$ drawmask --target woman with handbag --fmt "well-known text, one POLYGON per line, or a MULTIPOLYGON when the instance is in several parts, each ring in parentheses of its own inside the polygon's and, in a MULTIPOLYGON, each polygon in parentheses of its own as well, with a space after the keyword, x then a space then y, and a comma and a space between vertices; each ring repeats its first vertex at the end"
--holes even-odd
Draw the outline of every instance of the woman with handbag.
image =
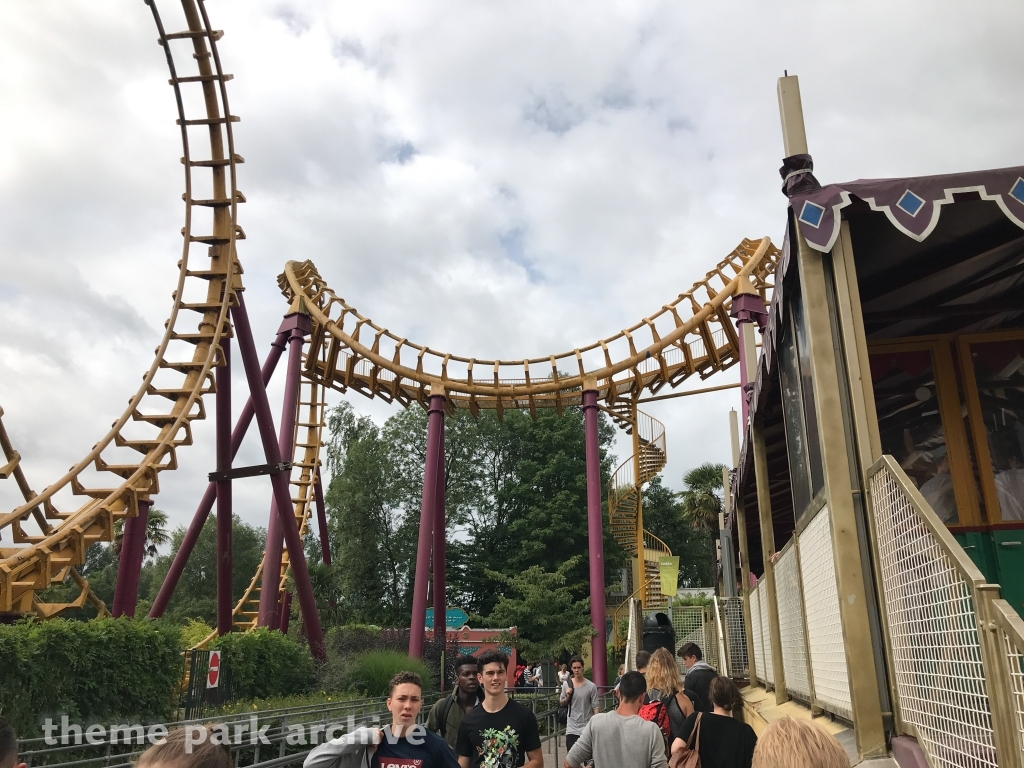
POLYGON ((731 679, 719 676, 710 681, 709 697, 713 710, 709 712, 696 712, 688 717, 678 738, 672 743, 670 768, 751 768, 753 754, 757 739, 753 729, 747 724, 733 718, 732 713, 742 707, 742 700, 737 687, 731 679))

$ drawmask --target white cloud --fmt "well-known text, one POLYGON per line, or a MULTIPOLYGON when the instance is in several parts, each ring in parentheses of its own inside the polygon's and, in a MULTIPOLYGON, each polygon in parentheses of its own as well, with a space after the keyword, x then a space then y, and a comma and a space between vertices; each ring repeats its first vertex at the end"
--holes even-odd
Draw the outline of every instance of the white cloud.
MULTIPOLYGON (((432 347, 483 358, 539 356, 590 343, 636 321, 684 290, 744 237, 781 236, 783 204, 777 171, 782 153, 774 84, 785 68, 801 76, 809 141, 820 180, 925 174, 1018 164, 1024 53, 1017 40, 1024 10, 1018 3, 601 3, 349 3, 222 0, 208 5, 227 70, 236 75, 229 89, 242 165, 240 184, 248 199, 239 216, 249 238, 239 246, 255 333, 265 349, 285 308, 275 283, 285 259, 313 259, 333 287, 366 314, 400 334, 432 347)), ((8 6, 0 33, 0 95, 6 111, 0 130, 0 366, 0 405, 34 487, 41 488, 79 459, 117 417, 147 367, 169 304, 180 244, 182 175, 172 93, 146 5, 67 0, 57 5, 22 2, 8 6)), ((732 391, 651 406, 669 428, 668 484, 678 488, 683 471, 701 461, 728 459, 727 410, 739 397, 732 391)), ((197 445, 180 451, 181 470, 163 477, 160 504, 177 524, 187 521, 212 466, 212 421, 196 428, 197 445)), ((246 519, 264 525, 269 501, 263 481, 239 482, 235 504, 246 519)), ((385 419, 388 407, 351 396, 356 407, 385 419)), ((248 441, 239 462, 259 463, 258 443, 248 441)), ((13 503, 11 484, 0 484, 0 499, 13 503)))

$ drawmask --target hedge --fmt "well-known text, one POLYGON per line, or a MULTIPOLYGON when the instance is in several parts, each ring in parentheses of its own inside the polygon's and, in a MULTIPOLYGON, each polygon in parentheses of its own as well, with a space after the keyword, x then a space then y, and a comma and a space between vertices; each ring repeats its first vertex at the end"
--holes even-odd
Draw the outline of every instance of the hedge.
POLYGON ((232 699, 259 699, 305 693, 311 690, 313 682, 314 663, 308 650, 278 632, 260 628, 246 633, 232 633, 216 639, 211 643, 211 647, 223 650, 222 663, 232 699))
POLYGON ((176 705, 175 693, 182 677, 183 665, 180 653, 180 628, 164 621, 139 621, 106 618, 85 622, 56 619, 44 622, 31 620, 0 626, 0 714, 11 723, 21 737, 42 735, 40 725, 43 717, 67 715, 72 722, 128 720, 135 722, 161 722, 169 719, 176 705))

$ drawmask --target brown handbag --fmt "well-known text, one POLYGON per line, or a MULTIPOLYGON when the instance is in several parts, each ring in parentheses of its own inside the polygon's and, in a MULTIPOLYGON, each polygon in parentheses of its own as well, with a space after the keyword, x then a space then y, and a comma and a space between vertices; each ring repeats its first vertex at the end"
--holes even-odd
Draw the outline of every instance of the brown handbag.
POLYGON ((700 740, 700 729, 702 713, 698 713, 693 730, 684 747, 675 752, 670 755, 669 764, 669 768, 701 768, 701 759, 699 754, 700 740))

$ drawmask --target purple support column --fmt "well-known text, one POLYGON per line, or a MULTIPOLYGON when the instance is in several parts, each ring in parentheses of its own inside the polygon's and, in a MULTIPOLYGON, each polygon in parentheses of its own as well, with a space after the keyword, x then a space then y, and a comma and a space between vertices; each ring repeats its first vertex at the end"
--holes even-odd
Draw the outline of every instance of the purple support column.
POLYGON ((596 633, 592 638, 592 651, 591 655, 593 682, 600 687, 607 686, 606 626, 605 599, 605 582, 603 550, 602 510, 599 448, 597 390, 587 389, 582 393, 585 436, 587 492, 591 622, 596 633))
MULTIPOLYGON (((289 341, 289 353, 278 441, 281 461, 292 461, 295 425, 297 415, 304 336, 308 331, 308 316, 297 313, 287 316, 292 319, 289 341)), ((267 536, 263 570, 264 577, 261 589, 257 625, 278 630, 280 623, 280 603, 279 584, 283 547, 283 530, 281 509, 276 496, 272 500, 267 536)), ((283 511, 294 519, 294 511, 289 493, 289 502, 283 511)))
POLYGON ((421 515, 418 542, 410 633, 409 656, 422 659, 424 645, 427 597, 427 586, 429 580, 433 514, 437 501, 437 487, 440 464, 439 456, 443 449, 444 409, 445 395, 431 395, 429 399, 427 443, 421 506, 421 515))
MULTIPOLYGON (((322 630, 299 532, 291 506, 290 495, 289 472, 277 472, 270 475, 278 511, 290 557, 290 562, 306 634, 313 657, 320 662, 326 660, 322 630)), ((255 414, 267 463, 276 464, 281 463, 281 452, 277 441, 267 393, 260 376, 259 363, 244 303, 239 295, 238 305, 232 312, 236 334, 236 338, 255 408, 255 414)), ((294 427, 293 423, 285 426, 289 438, 294 427)), ((308 323, 308 316, 300 315, 304 320, 308 323)))
MULTIPOLYGON (((233 627, 232 614, 233 604, 232 583, 232 483, 230 479, 216 482, 217 511, 217 626, 218 636, 230 633, 233 627)), ((230 338, 222 338, 221 344, 225 363, 216 370, 216 462, 218 473, 230 470, 232 461, 231 430, 231 391, 230 338)))
POLYGON ((439 439, 440 444, 437 456, 437 477, 435 499, 432 518, 433 536, 433 586, 434 632, 435 640, 443 639, 446 629, 446 512, 445 508, 446 498, 445 441, 443 413, 439 439))
POLYGON ((742 420, 741 429, 745 434, 749 421, 749 411, 753 394, 754 382, 756 375, 756 349, 748 348, 752 343, 752 334, 748 340, 746 325, 755 322, 762 328, 767 318, 767 312, 763 300, 749 285, 740 287, 740 292, 733 299, 730 311, 730 315, 737 320, 740 361, 740 373, 742 394, 742 420))
POLYGON ((139 580, 144 554, 149 510, 152 504, 150 500, 139 500, 138 504, 139 512, 137 517, 124 519, 124 523, 115 592, 111 614, 116 618, 122 616, 134 617, 138 594, 139 580))
POLYGON ((332 565, 329 532, 326 515, 323 489, 320 468, 317 467, 314 486, 315 502, 316 507, 323 564, 332 565))
MULTIPOLYGON (((208 486, 164 580, 148 616, 150 618, 158 618, 162 616, 191 554, 217 497, 217 484, 210 482, 208 486)), ((237 453, 254 416, 254 407, 251 395, 246 403, 231 435, 231 454, 232 460, 237 453)), ((262 369, 262 381, 265 387, 270 381, 285 347, 288 331, 279 331, 262 369)))

